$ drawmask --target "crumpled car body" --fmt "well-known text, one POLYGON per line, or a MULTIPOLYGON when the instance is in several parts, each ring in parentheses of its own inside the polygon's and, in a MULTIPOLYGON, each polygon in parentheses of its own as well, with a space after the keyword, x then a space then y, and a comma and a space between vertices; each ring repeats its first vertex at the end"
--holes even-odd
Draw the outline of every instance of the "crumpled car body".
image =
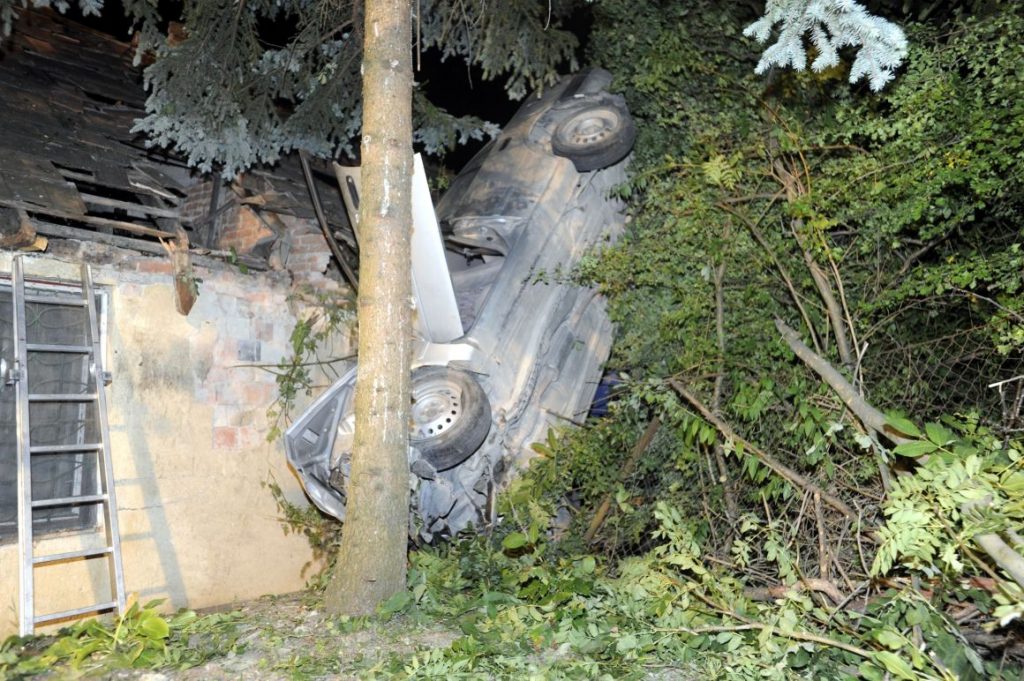
MULTIPOLYGON (((622 98, 606 93, 611 75, 597 68, 567 78, 524 104, 507 126, 461 171, 438 204, 425 229, 418 222, 414 230, 443 240, 443 254, 418 245, 414 234, 414 290, 431 292, 418 297, 419 336, 415 339, 410 460, 414 533, 427 540, 491 522, 494 495, 511 470, 531 459, 531 443, 543 440, 550 426, 585 419, 610 350, 613 330, 597 291, 574 284, 566 278, 585 254, 616 239, 625 223, 622 203, 613 196, 613 189, 625 180, 625 164, 636 133, 622 98)), ((286 454, 313 502, 326 513, 344 519, 345 493, 354 426, 352 409, 356 368, 351 369, 311 405, 285 433, 286 454)), ((358 178, 339 170, 339 183, 351 213, 358 213, 358 178)))

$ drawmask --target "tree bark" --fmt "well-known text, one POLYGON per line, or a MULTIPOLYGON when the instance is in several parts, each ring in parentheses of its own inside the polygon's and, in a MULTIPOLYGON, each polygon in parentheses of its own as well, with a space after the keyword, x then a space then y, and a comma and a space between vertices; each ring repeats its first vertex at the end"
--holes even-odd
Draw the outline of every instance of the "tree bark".
POLYGON ((410 380, 411 275, 410 270, 412 139, 411 104, 412 85, 410 0, 366 0, 364 19, 363 108, 360 232, 360 289, 358 298, 359 364, 355 392, 356 425, 347 502, 347 514, 336 568, 325 594, 325 609, 332 614, 360 615, 373 613, 379 604, 405 588, 409 505, 408 435, 410 380))

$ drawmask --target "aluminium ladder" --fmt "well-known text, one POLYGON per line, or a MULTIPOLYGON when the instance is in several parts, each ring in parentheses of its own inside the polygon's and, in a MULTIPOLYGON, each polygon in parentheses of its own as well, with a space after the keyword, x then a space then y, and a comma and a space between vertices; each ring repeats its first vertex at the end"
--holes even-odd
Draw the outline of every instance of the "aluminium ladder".
POLYGON ((15 363, 8 379, 15 384, 18 464, 18 516, 20 580, 20 634, 33 634, 36 626, 51 622, 110 611, 124 614, 126 600, 112 467, 104 387, 107 377, 103 370, 97 309, 89 265, 82 264, 80 296, 26 294, 22 257, 13 258, 12 291, 15 363), (35 613, 34 570, 49 564, 53 570, 72 561, 107 558, 112 599, 82 607, 39 615, 35 613), (105 542, 102 546, 45 555, 35 555, 33 544, 33 513, 36 509, 101 505, 105 542), (61 455, 97 456, 97 493, 39 499, 32 497, 32 461, 40 456, 61 455), (29 406, 35 403, 79 404, 83 413, 89 404, 93 406, 99 441, 33 444, 29 406), (27 342, 26 304, 84 308, 87 316, 87 345, 74 345, 27 342), (87 379, 83 393, 31 393, 28 372, 30 353, 62 353, 83 356, 88 362, 87 379))

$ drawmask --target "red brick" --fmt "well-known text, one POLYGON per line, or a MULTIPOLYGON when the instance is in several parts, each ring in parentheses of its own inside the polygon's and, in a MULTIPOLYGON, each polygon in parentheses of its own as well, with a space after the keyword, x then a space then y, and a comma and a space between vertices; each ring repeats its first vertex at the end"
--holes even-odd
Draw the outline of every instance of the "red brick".
POLYGON ((232 427, 215 427, 213 430, 213 440, 214 448, 221 449, 234 449, 238 447, 239 435, 239 429, 232 427))
POLYGON ((253 383, 244 386, 243 391, 243 400, 246 405, 257 406, 266 406, 271 400, 272 387, 268 384, 264 383, 253 383))
POLYGON ((221 221, 221 235, 218 246, 223 249, 234 249, 241 254, 250 253, 259 242, 274 236, 274 232, 263 223, 252 209, 245 207, 230 209, 221 221))
POLYGON ((292 249, 306 252, 311 251, 327 251, 329 248, 327 243, 322 234, 316 233, 311 233, 294 236, 291 238, 292 249))
POLYGON ((170 261, 165 259, 152 258, 148 258, 139 261, 137 265, 137 271, 141 273, 148 273, 169 274, 173 274, 173 267, 170 261))

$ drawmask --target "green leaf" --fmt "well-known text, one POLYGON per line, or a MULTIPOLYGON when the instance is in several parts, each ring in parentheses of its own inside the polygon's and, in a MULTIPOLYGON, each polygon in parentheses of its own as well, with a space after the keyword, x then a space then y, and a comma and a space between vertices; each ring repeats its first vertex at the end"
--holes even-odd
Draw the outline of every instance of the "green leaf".
POLYGON ((523 533, 515 532, 508 535, 503 539, 502 544, 503 548, 507 550, 514 550, 522 547, 527 544, 527 538, 523 533))
POLYGON ((881 669, 871 662, 864 661, 860 666, 858 670, 866 681, 883 681, 885 676, 881 669))
POLYGON ((917 438, 922 438, 922 433, 913 423, 907 419, 898 415, 888 414, 886 417, 886 423, 891 429, 910 437, 917 438))
POLYGON ((893 452, 900 455, 911 457, 916 457, 931 453, 938 449, 938 445, 927 441, 917 441, 900 444, 894 448, 893 452))
POLYGON ((616 643, 616 651, 620 653, 627 652, 636 648, 638 644, 638 641, 635 635, 631 634, 626 634, 619 638, 616 643))
POLYGON ((412 603, 413 597, 411 592, 404 590, 393 595, 384 602, 379 608, 381 615, 388 617, 403 610, 412 603))
POLYGON ((874 635, 876 640, 881 644, 889 649, 896 650, 902 647, 905 643, 905 639, 897 633, 888 629, 878 630, 874 635))
POLYGON ((882 664, 889 673, 894 675, 897 679, 905 679, 909 681, 913 681, 916 677, 910 664, 904 659, 889 651, 879 651, 872 654, 875 660, 882 664))
POLYGON ((923 624, 929 619, 929 615, 927 609, 920 605, 907 611, 905 618, 907 623, 912 626, 917 626, 923 624))
POLYGON ((138 624, 138 631, 149 639, 160 640, 167 638, 170 633, 170 628, 168 623, 159 615, 151 611, 143 611, 138 624))
POLYGON ((940 446, 948 444, 953 438, 952 433, 947 429, 936 423, 925 423, 925 429, 928 440, 940 446))
POLYGON ((538 454, 543 457, 550 457, 552 454, 552 449, 547 444, 539 442, 535 442, 530 445, 531 449, 538 454))

